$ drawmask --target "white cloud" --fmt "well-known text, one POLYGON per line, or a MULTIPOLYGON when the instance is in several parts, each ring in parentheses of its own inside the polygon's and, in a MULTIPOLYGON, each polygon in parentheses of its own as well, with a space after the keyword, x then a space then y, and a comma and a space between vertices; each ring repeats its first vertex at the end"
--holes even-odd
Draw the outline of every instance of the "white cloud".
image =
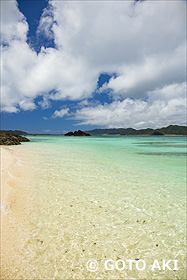
MULTIPOLYGON (((116 126, 127 118, 129 123, 134 111, 138 114, 140 123, 150 125, 151 110, 158 111, 160 105, 163 110, 154 119, 164 123, 165 118, 175 123, 177 121, 181 123, 183 115, 179 118, 179 113, 184 114, 179 103, 183 100, 182 93, 183 89, 181 85, 185 80, 185 36, 186 32, 185 17, 186 1, 145 1, 141 2, 127 1, 116 2, 98 1, 49 1, 49 5, 43 12, 38 29, 38 33, 47 36, 50 40, 54 38, 55 48, 42 48, 38 54, 28 45, 27 40, 28 25, 25 18, 18 8, 16 0, 13 1, 2 1, 2 53, 1 110, 7 112, 17 112, 21 110, 33 110, 39 106, 44 109, 50 107, 50 100, 89 100, 97 86, 97 81, 100 73, 116 73, 118 77, 114 77, 100 89, 100 95, 105 89, 110 90, 115 100, 112 104, 99 105, 95 106, 88 104, 78 103, 83 109, 77 111, 77 119, 84 122, 109 126, 112 121, 116 126), (40 95, 44 99, 35 105, 35 99, 40 95), (173 118, 168 112, 173 109, 173 118), (143 100, 147 98, 147 103, 143 100)), ((138 125, 135 121, 134 125, 138 125)))
POLYGON ((19 104, 20 108, 24 110, 25 111, 30 110, 31 111, 35 109, 36 109, 36 107, 35 103, 31 101, 29 99, 27 100, 23 100, 19 102, 19 104))
MULTIPOLYGON (((184 59, 185 55, 185 47, 181 47, 175 50, 172 57, 166 54, 164 56, 152 57, 145 58, 145 60, 141 64, 131 65, 124 66, 123 73, 117 77, 112 77, 109 82, 103 86, 103 90, 112 89, 114 95, 118 94, 124 97, 144 98, 148 93, 156 88, 166 85, 185 81, 185 63, 186 63, 184 59)), ((102 92, 102 89, 99 90, 102 92)))
POLYGON ((175 84, 167 86, 149 93, 149 97, 146 101, 138 99, 131 99, 127 98, 122 101, 115 101, 110 104, 98 105, 97 106, 85 107, 77 111, 73 118, 74 119, 80 121, 78 124, 81 125, 92 125, 106 127, 110 128, 115 127, 125 127, 142 128, 151 127, 153 128, 165 126, 171 124, 178 124, 183 125, 186 123, 185 112, 185 84, 184 83, 180 84, 175 84), (168 99, 168 95, 173 97, 168 99))
POLYGON ((49 133, 53 131, 49 129, 48 129, 43 130, 44 133, 49 133))
POLYGON ((69 108, 65 108, 67 109, 56 110, 53 115, 52 118, 61 118, 68 114, 69 110, 69 108))
POLYGON ((50 103, 49 99, 48 99, 44 96, 42 101, 40 101, 39 100, 38 105, 40 105, 42 109, 46 109, 51 107, 51 103, 50 103))
POLYGON ((26 39, 27 34, 28 30, 28 25, 26 21, 26 19, 23 14, 19 11, 17 3, 15 0, 12 0, 11 3, 8 1, 1 1, 1 31, 2 29, 1 35, 1 39, 4 43, 8 44, 13 40, 19 40, 24 42, 26 39))
POLYGON ((43 36, 47 36, 47 37, 52 39, 53 37, 53 33, 52 28, 54 20, 53 17, 53 10, 51 6, 48 6, 48 7, 44 9, 42 16, 40 20, 40 22, 37 30, 37 34, 41 35, 42 34, 43 36))

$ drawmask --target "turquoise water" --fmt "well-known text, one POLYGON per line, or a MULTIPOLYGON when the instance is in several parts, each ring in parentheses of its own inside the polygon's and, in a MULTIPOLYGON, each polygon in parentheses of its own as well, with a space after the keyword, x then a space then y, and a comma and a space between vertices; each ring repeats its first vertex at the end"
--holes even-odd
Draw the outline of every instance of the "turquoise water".
POLYGON ((186 221, 186 207, 185 203, 186 189, 186 143, 184 137, 81 137, 45 136, 29 136, 31 142, 20 145, 18 150, 26 152, 32 164, 34 179, 32 188, 33 204, 32 217, 29 217, 32 225, 31 237, 24 245, 23 262, 26 266, 19 276, 47 279, 51 278, 64 279, 70 278, 81 279, 120 279, 128 279, 132 278, 141 279, 185 279, 186 221), (137 259, 146 260, 146 267, 143 271, 125 269, 120 271, 105 271, 104 262, 108 259, 118 260, 137 259), (155 259, 160 260, 178 260, 179 271, 164 270, 151 270, 151 265, 155 259), (86 264, 91 259, 97 260, 99 266, 97 271, 91 272, 87 269, 86 264))

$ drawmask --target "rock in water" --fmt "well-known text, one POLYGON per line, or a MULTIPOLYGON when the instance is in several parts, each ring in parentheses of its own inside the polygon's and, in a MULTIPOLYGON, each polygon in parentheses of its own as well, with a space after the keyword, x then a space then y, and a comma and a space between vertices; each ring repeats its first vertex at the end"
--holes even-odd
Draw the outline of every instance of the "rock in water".
POLYGON ((73 132, 69 132, 64 135, 66 136, 74 136, 74 133, 73 132))
POLYGON ((0 145, 18 145, 22 143, 20 142, 29 142, 31 141, 27 138, 19 135, 15 135, 0 131, 0 145))
POLYGON ((64 135, 65 136, 91 136, 91 135, 80 130, 73 132, 69 132, 64 135))

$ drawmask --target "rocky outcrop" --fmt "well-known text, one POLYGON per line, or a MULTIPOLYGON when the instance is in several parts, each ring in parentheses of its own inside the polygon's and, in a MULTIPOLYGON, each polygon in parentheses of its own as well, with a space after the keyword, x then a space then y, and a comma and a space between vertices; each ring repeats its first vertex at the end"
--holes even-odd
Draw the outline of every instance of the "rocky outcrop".
POLYGON ((74 133, 73 132, 69 132, 64 135, 65 136, 74 136, 74 133))
POLYGON ((65 136, 92 136, 88 133, 86 133, 80 130, 73 132, 69 132, 64 135, 65 136))
POLYGON ((19 135, 10 134, 5 132, 0 131, 0 145, 18 145, 22 143, 20 142, 29 142, 31 141, 27 138, 19 135))

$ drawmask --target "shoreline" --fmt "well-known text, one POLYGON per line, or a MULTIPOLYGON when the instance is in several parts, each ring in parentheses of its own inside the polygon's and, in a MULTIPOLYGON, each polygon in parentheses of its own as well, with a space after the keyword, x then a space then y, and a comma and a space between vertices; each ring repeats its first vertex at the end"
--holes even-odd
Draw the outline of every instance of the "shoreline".
POLYGON ((29 187, 31 184, 31 170, 28 159, 24 155, 17 147, 4 146, 0 146, 1 154, 1 279, 16 279, 18 276, 22 266, 22 260, 21 256, 23 247, 25 242, 29 236, 30 232, 29 228, 30 228, 28 217, 30 215, 31 199, 29 187))

